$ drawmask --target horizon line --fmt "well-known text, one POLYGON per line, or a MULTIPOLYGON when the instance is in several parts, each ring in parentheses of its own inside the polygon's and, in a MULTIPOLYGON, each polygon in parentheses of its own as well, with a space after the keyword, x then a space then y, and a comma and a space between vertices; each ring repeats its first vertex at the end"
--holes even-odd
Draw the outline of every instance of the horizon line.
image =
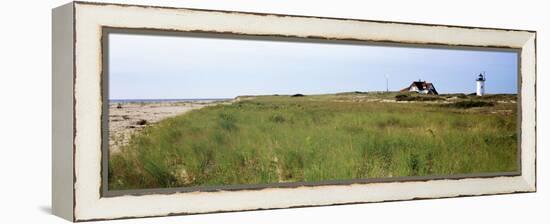
MULTIPOLYGON (((109 101, 124 100, 221 100, 234 99, 238 97, 257 96, 288 96, 296 94, 311 95, 328 95, 332 94, 353 93, 399 93, 402 91, 392 91, 379 90, 375 91, 347 91, 343 92, 321 93, 317 93, 311 94, 296 92, 297 93, 292 93, 276 94, 278 93, 270 94, 255 94, 257 95, 248 94, 238 95, 234 97, 199 97, 197 98, 189 97, 173 98, 175 97, 165 98, 118 98, 114 99, 110 98, 108 99, 109 101)), ((455 94, 463 94, 467 95, 470 94, 474 94, 477 92, 474 91, 470 92, 455 92, 441 93, 436 95, 455 94)), ((484 93, 486 95, 508 94, 513 95, 513 94, 517 95, 519 93, 484 93)), ((410 92, 402 92, 405 93, 412 93, 410 92)), ((420 94, 423 95, 430 95, 428 94, 420 94)))

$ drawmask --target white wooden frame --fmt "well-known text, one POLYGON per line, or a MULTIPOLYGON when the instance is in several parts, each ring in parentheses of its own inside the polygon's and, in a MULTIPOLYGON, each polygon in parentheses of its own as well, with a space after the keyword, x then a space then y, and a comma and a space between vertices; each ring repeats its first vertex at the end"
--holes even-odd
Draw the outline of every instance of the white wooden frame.
POLYGON ((536 32, 532 31, 400 23, 343 19, 201 10, 75 2, 53 9, 53 184, 52 201, 54 214, 73 221, 157 216, 280 208, 404 200, 528 192, 536 192, 536 53, 536 32), (101 193, 102 175, 101 127, 102 105, 101 87, 102 67, 102 31, 104 27, 136 28, 156 30, 217 32, 250 35, 335 39, 458 46, 513 48, 521 50, 520 62, 521 154, 521 174, 512 176, 485 177, 378 183, 359 183, 340 185, 306 186, 291 188, 269 188, 253 190, 202 192, 184 192, 168 194, 125 195, 105 198, 101 193))

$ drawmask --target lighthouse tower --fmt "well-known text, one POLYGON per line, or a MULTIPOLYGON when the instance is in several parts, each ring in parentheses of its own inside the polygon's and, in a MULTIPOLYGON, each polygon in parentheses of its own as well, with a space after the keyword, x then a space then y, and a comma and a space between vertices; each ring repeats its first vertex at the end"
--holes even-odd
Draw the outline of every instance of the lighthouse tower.
POLYGON ((476 95, 479 96, 483 96, 485 91, 485 80, 486 80, 484 75, 483 74, 479 74, 478 78, 476 79, 477 85, 476 95))

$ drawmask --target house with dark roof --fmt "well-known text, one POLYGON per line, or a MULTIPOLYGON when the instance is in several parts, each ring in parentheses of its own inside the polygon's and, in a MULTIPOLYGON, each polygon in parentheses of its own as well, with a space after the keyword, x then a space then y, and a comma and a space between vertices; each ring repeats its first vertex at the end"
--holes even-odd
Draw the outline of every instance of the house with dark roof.
POLYGON ((438 95, 438 93, 433 84, 428 82, 419 80, 420 81, 415 81, 410 84, 410 86, 400 90, 402 92, 416 92, 422 94, 427 94, 438 95))

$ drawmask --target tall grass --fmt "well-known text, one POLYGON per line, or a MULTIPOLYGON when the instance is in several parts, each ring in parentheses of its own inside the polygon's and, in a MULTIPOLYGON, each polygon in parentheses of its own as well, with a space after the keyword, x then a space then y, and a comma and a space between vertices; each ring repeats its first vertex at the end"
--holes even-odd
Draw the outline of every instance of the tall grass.
POLYGON ((232 104, 207 107, 176 117, 167 119, 149 127, 132 138, 129 144, 119 153, 112 155, 109 164, 109 187, 114 190, 146 188, 270 183, 304 181, 317 181, 368 178, 461 174, 484 172, 518 171, 517 155, 516 114, 515 104, 501 105, 481 110, 446 107, 423 103, 339 102, 329 100, 339 95, 298 97, 280 96, 265 96, 232 104), (497 109, 511 110, 508 114, 491 112, 497 109))

